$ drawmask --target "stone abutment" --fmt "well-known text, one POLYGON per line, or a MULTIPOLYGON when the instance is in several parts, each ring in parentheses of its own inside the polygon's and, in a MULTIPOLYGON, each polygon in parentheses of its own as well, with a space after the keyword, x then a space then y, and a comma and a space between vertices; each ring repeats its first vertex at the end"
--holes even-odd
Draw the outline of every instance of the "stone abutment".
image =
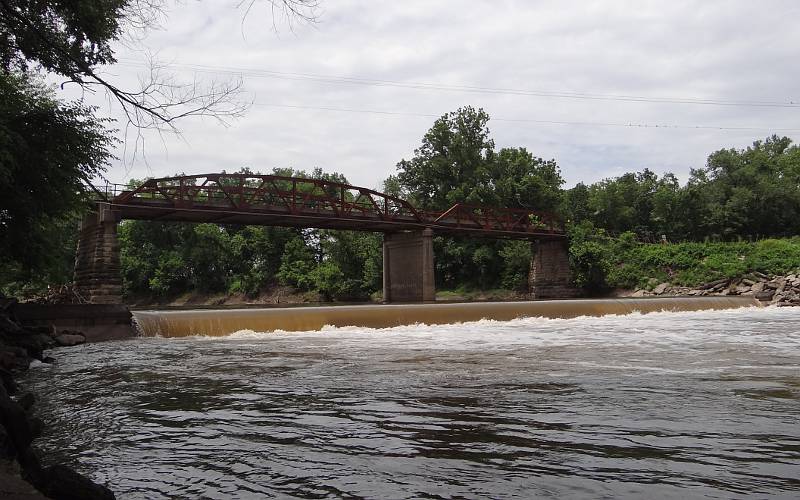
POLYGON ((435 302, 434 260, 433 251, 433 233, 431 229, 384 234, 383 251, 383 302, 435 302))
POLYGON ((85 215, 81 223, 74 270, 74 284, 76 291, 82 295, 89 303, 98 304, 117 304, 122 303, 122 280, 120 270, 120 248, 117 234, 118 218, 107 203, 96 203, 96 210, 85 215))
MULTIPOLYGON (((96 209, 85 216, 81 223, 74 272, 74 283, 76 291, 90 304, 122 304, 122 283, 120 263, 120 247, 117 234, 119 217, 108 203, 96 203, 96 209)), ((433 231, 429 228, 425 230, 384 233, 383 252, 383 302, 435 302, 433 231)), ((537 241, 532 243, 532 255, 529 282, 532 299, 577 297, 581 295, 580 291, 573 283, 569 264, 568 243, 566 239, 537 241)))
POLYGON ((581 290, 574 285, 569 260, 569 245, 566 239, 557 240, 537 241, 532 243, 532 252, 531 267, 529 277, 529 287, 532 299, 559 298, 574 298, 582 295, 581 290))

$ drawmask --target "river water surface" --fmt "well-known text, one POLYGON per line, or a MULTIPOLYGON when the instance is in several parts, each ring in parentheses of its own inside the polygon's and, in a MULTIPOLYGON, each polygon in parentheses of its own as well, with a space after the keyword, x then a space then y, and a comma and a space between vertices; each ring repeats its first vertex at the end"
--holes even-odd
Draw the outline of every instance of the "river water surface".
POLYGON ((264 498, 268 497, 345 498, 597 498, 601 497, 716 498, 763 497, 798 498, 800 487, 800 309, 748 308, 735 310, 553 319, 532 318, 509 321, 371 329, 350 327, 313 332, 273 333, 239 332, 228 337, 146 338, 54 350, 58 364, 31 369, 24 383, 39 396, 37 412, 47 423, 46 434, 37 442, 49 460, 67 463, 109 485, 120 498, 264 498))

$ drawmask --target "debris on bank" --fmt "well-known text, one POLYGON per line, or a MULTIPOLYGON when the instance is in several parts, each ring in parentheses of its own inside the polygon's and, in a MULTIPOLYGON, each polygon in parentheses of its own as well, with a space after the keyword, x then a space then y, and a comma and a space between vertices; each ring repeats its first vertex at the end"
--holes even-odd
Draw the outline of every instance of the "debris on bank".
POLYGON ((756 271, 739 278, 725 278, 709 282, 696 287, 687 287, 675 286, 666 281, 656 285, 651 289, 638 289, 629 295, 634 297, 657 296, 752 296, 766 304, 778 306, 800 306, 800 273, 795 273, 782 276, 770 276, 756 271))
POLYGON ((19 498, 44 498, 34 492, 27 491, 19 479, 23 479, 47 497, 57 499, 69 499, 106 500, 115 498, 113 492, 106 487, 95 483, 65 465, 43 466, 37 453, 31 447, 32 442, 41 435, 44 424, 34 413, 33 408, 36 398, 31 392, 21 392, 14 377, 27 370, 34 360, 46 363, 54 363, 53 359, 45 355, 45 350, 53 347, 78 345, 86 341, 85 335, 78 331, 58 330, 51 326, 29 327, 21 326, 9 311, 17 300, 0 297, 0 485, 0 494, 15 495, 19 498))

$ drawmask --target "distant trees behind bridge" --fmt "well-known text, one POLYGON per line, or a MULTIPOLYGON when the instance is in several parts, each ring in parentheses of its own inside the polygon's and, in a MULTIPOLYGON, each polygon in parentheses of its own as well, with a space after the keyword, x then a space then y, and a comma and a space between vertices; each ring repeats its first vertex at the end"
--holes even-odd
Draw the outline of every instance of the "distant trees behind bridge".
MULTIPOLYGON (((682 185, 674 174, 658 175, 648 169, 566 189, 557 162, 537 157, 523 148, 496 149, 488 128, 489 116, 482 110, 466 107, 438 118, 412 156, 397 163, 397 173, 387 178, 380 189, 409 201, 423 209, 443 210, 458 202, 478 205, 516 207, 555 212, 569 223, 573 240, 572 257, 579 277, 587 285, 603 257, 591 241, 598 236, 623 234, 641 241, 725 241, 796 235, 800 221, 800 151, 788 138, 770 137, 743 150, 727 149, 711 153, 705 166, 691 171, 689 181, 682 185)), ((121 226, 125 283, 130 293, 168 296, 188 290, 203 292, 237 292, 253 295, 274 285, 290 286, 298 290, 316 292, 328 299, 363 300, 381 289, 381 235, 358 232, 128 221, 121 226)), ((447 289, 527 289, 531 245, 519 241, 460 239, 440 236, 435 239, 437 287, 447 289)), ((317 178, 347 183, 345 176, 316 169, 311 173, 280 168, 268 173, 317 178)))
POLYGON ((642 237, 659 239, 663 234, 669 241, 734 241, 800 235, 800 149, 787 137, 771 136, 744 149, 724 149, 711 153, 704 168, 692 169, 687 183, 682 185, 671 172, 660 176, 647 169, 604 180, 590 185, 580 184, 563 192, 560 214, 572 223, 590 224, 614 234, 630 231, 642 237))
MULTIPOLYGON (((556 160, 539 158, 524 148, 496 148, 488 129, 489 117, 484 111, 467 106, 437 119, 410 158, 399 160, 395 171, 377 189, 402 198, 425 210, 444 210, 456 203, 523 208, 554 212, 567 222, 572 237, 572 260, 581 282, 590 284, 607 259, 593 240, 623 234, 627 241, 731 241, 797 235, 800 231, 800 150, 789 138, 773 136, 744 149, 724 149, 710 154, 705 166, 693 170, 684 185, 672 174, 658 175, 647 169, 566 189, 556 160)), ((279 285, 320 294, 325 299, 363 300, 381 289, 381 234, 325 230, 137 221, 126 221, 120 225, 123 274, 128 294, 167 297, 190 291, 204 293, 240 293, 253 296, 279 285)), ((531 250, 528 242, 437 237, 435 241, 437 287, 526 290, 531 250)), ((76 218, 63 222, 64 232, 50 232, 53 254, 61 265, 50 265, 35 280, 1 270, 0 286, 10 293, 27 284, 37 288, 44 284, 70 280, 74 242, 69 240, 76 218)), ((264 173, 315 178, 348 183, 343 174, 316 169, 310 172, 282 168, 264 173)))

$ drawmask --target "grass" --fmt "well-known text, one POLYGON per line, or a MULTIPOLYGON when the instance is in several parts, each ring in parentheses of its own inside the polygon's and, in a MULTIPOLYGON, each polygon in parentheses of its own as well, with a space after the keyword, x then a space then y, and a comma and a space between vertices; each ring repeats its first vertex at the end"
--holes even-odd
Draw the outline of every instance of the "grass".
POLYGON ((771 275, 788 274, 800 269, 800 237, 784 239, 770 239, 753 242, 655 244, 637 244, 623 243, 618 240, 609 240, 604 244, 608 270, 606 278, 607 284, 612 287, 628 288, 652 286, 652 282, 667 282, 683 286, 694 286, 724 278, 738 278, 755 271, 771 275))

